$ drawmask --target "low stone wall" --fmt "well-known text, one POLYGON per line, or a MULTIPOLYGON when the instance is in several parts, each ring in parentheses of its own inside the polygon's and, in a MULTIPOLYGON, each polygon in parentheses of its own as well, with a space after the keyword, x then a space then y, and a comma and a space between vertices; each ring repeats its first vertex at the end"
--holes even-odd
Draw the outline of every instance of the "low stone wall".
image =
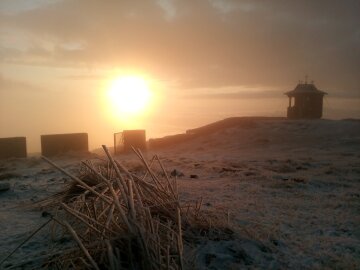
POLYGON ((0 159, 15 157, 16 158, 26 158, 27 156, 26 137, 14 137, 10 138, 0 138, 0 159))
POLYGON ((234 127, 238 127, 251 128, 256 126, 255 121, 258 120, 269 119, 271 118, 263 117, 230 117, 232 118, 228 118, 206 125, 198 128, 187 130, 186 132, 187 134, 206 135, 227 129, 228 128, 234 127))
POLYGON ((65 134, 43 135, 41 137, 41 151, 43 156, 51 156, 64 154, 70 152, 88 152, 88 133, 74 133, 72 134, 65 134))
POLYGON ((150 139, 148 145, 149 143, 149 149, 154 150, 161 148, 173 146, 190 140, 191 139, 192 139, 196 136, 192 134, 176 134, 178 135, 173 135, 167 136, 162 138, 150 139))

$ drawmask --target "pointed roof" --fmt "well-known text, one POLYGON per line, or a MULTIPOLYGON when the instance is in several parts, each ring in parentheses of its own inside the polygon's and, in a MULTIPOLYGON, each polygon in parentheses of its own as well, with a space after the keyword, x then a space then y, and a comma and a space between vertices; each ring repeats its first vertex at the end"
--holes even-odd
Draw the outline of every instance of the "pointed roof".
POLYGON ((313 83, 309 83, 305 82, 306 83, 300 83, 296 86, 294 90, 284 93, 286 95, 290 97, 291 96, 299 95, 304 94, 312 94, 323 95, 327 94, 327 93, 316 88, 316 87, 313 83))

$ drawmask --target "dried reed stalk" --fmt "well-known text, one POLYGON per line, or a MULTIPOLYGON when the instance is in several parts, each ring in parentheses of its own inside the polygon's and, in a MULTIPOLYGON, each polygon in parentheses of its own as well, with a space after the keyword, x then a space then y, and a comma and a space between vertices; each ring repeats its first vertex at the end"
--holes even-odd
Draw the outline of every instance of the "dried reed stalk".
POLYGON ((155 270, 156 269, 183 269, 183 251, 181 211, 175 182, 172 183, 165 169, 158 156, 154 156, 149 163, 139 150, 134 150, 144 167, 144 175, 140 176, 132 173, 118 161, 111 156, 106 146, 102 146, 108 159, 108 163, 103 166, 97 166, 90 162, 82 162, 83 175, 81 178, 73 175, 62 169, 47 158, 42 158, 73 180, 73 185, 82 188, 66 200, 61 200, 61 196, 56 197, 58 201, 57 212, 63 218, 57 217, 58 224, 65 229, 74 239, 84 257, 74 254, 73 250, 71 254, 66 252, 56 261, 52 261, 52 265, 64 265, 60 260, 66 261, 77 268, 114 269, 122 268, 155 270), (159 178, 152 168, 156 162, 161 169, 164 178, 159 178))
MULTIPOLYGON (((157 154, 148 162, 139 150, 133 149, 143 166, 143 175, 133 173, 117 160, 112 157, 107 147, 102 146, 109 161, 96 164, 90 161, 82 162, 79 176, 73 175, 46 158, 42 157, 48 163, 73 180, 64 191, 37 203, 37 206, 52 207, 53 213, 50 220, 44 224, 27 239, 26 242, 36 233, 52 220, 51 233, 52 239, 59 237, 59 233, 66 233, 71 235, 78 247, 60 251, 48 257, 47 267, 57 269, 143 269, 147 270, 168 269, 184 269, 183 241, 184 235, 191 238, 196 231, 210 231, 214 224, 210 218, 200 214, 202 199, 194 205, 181 205, 179 199, 177 178, 171 179, 157 154), (161 171, 159 176, 154 170, 155 165, 161 171)), ((21 245, 4 259, 7 260, 21 245)))
POLYGON ((83 252, 90 262, 93 267, 97 270, 101 270, 100 269, 97 264, 92 257, 87 249, 83 244, 79 238, 76 232, 75 231, 67 221, 64 221, 64 223, 70 233, 76 241, 83 252))

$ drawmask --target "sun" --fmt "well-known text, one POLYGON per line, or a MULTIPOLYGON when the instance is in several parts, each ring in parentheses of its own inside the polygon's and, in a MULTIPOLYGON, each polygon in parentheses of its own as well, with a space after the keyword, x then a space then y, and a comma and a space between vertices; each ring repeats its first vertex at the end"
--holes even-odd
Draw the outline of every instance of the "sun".
POLYGON ((112 105, 115 112, 121 115, 135 115, 143 112, 146 108, 149 102, 151 94, 149 87, 145 79, 141 77, 137 76, 126 76, 122 77, 118 77, 111 81, 108 91, 108 96, 109 100, 112 105))

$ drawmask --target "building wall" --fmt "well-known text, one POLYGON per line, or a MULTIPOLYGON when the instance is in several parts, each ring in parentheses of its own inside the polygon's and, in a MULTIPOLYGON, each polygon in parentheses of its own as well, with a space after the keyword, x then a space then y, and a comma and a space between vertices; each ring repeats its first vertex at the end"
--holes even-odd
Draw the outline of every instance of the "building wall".
POLYGON ((11 157, 18 158, 25 158, 27 157, 26 138, 27 137, 15 137, 11 138, 0 138, 0 157, 1 159, 6 158, 13 158, 11 157))
MULTIPOLYGON (((146 140, 146 134, 145 130, 125 130, 122 132, 123 138, 123 152, 131 152, 133 146, 135 149, 139 149, 144 151, 147 149, 146 140)), ((115 152, 118 153, 118 152, 119 151, 115 152)))
POLYGON ((88 152, 88 133, 75 133, 73 134, 66 134, 44 135, 41 136, 41 151, 43 156, 51 156, 63 154, 71 151, 78 152, 88 152))
POLYGON ((302 118, 315 119, 320 118, 322 117, 323 103, 323 95, 318 95, 310 94, 308 95, 299 95, 295 97, 295 102, 294 106, 288 109, 288 117, 291 118, 302 118))

